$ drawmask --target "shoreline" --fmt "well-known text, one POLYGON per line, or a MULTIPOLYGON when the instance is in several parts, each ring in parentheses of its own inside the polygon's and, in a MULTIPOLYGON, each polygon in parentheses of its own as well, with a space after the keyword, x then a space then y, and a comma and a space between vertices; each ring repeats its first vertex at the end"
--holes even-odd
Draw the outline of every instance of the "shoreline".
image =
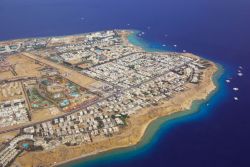
MULTIPOLYGON (((153 107, 145 108, 141 109, 138 114, 136 114, 131 118, 129 120, 129 125, 125 128, 124 133, 118 135, 107 139, 90 144, 73 147, 59 146, 61 147, 51 150, 40 152, 28 153, 32 155, 25 154, 17 159, 17 163, 20 163, 20 158, 25 159, 25 156, 28 160, 31 157, 38 157, 40 156, 49 161, 43 166, 67 166, 67 164, 72 164, 85 159, 108 153, 131 148, 135 146, 142 145, 142 147, 145 140, 149 142, 151 138, 148 138, 149 129, 160 120, 163 120, 162 124, 165 123, 164 119, 168 119, 175 116, 180 117, 178 115, 182 116, 193 112, 191 108, 198 104, 196 111, 203 102, 208 100, 217 89, 217 85, 214 80, 217 75, 215 74, 220 73, 219 66, 210 61, 211 65, 208 69, 204 70, 206 74, 201 83, 190 87, 194 87, 194 89, 188 90, 165 102, 157 107, 153 107), (64 153, 65 151, 64 158, 58 155, 64 153), (53 155, 60 157, 53 158, 53 155), (110 146, 107 146, 107 142, 109 142, 110 146), (98 145, 98 150, 96 150, 96 145, 98 145), (50 158, 49 154, 53 154, 50 158), (77 155, 85 154, 81 156, 77 156, 77 155), (59 158, 57 162, 56 158, 59 158), (66 159, 65 161, 62 159, 66 159)), ((144 47, 139 45, 141 41, 139 41, 138 45, 132 43, 127 37, 127 41, 136 47, 139 47, 144 50, 149 51, 144 47)), ((137 33, 134 31, 128 30, 129 34, 133 33, 132 35, 137 33)), ((25 166, 29 166, 31 165, 24 162, 25 166)), ((190 56, 195 56, 197 55, 190 54, 190 56)), ((155 129, 155 133, 159 129, 155 129)), ((170 51, 164 51, 167 52, 172 52, 170 51)))
MULTIPOLYGON (((108 30, 93 31, 81 33, 71 34, 63 35, 47 36, 30 37, 18 38, 3 40, 0 39, 0 44, 2 43, 9 42, 13 41, 16 42, 20 40, 30 40, 35 39, 50 38, 65 38, 69 37, 82 36, 90 33, 101 32, 114 30, 121 31, 125 29, 106 29, 108 30)), ((126 29, 126 31, 131 32, 137 31, 139 30, 131 29, 126 29)))
POLYGON ((129 150, 135 147, 139 147, 139 149, 149 143, 153 136, 159 129, 162 125, 167 123, 170 120, 175 119, 180 117, 184 117, 193 113, 199 112, 199 109, 202 104, 207 102, 216 93, 218 89, 218 81, 219 77, 223 74, 223 70, 221 66, 217 64, 216 67, 219 69, 213 74, 212 78, 215 89, 208 93, 206 97, 205 98, 193 100, 192 103, 189 108, 186 109, 182 111, 176 111, 168 115, 166 115, 162 117, 155 118, 151 120, 144 125, 143 124, 142 132, 143 132, 138 141, 136 144, 129 144, 126 146, 117 146, 117 147, 104 150, 88 154, 58 163, 52 166, 59 167, 66 167, 72 165, 70 164, 75 164, 78 162, 82 162, 95 159, 97 155, 98 156, 100 157, 107 154, 111 154, 115 152, 124 151, 131 151, 129 150), (150 128, 151 129, 154 128, 153 132, 150 132, 150 128), (154 127, 157 126, 156 128, 154 127), (128 149, 126 150, 123 149, 128 149))
MULTIPOLYGON (((62 166, 62 167, 77 163, 79 161, 84 163, 83 161, 90 159, 95 158, 95 156, 102 156, 106 154, 112 154, 113 152, 120 151, 124 151, 124 149, 128 149, 128 150, 134 147, 142 147, 149 142, 150 142, 150 140, 153 136, 159 129, 158 128, 153 132, 149 132, 151 128, 154 128, 154 126, 159 126, 159 128, 164 124, 168 122, 169 120, 185 116, 193 113, 198 112, 201 105, 206 102, 217 92, 219 84, 218 86, 218 80, 223 73, 223 68, 222 66, 218 64, 213 64, 216 66, 217 70, 213 73, 211 77, 212 83, 215 87, 214 89, 209 92, 206 96, 201 98, 202 99, 197 99, 191 100, 191 104, 187 109, 178 111, 174 111, 174 112, 164 116, 152 119, 144 125, 143 125, 142 129, 142 133, 139 138, 138 142, 134 144, 129 144, 126 146, 117 146, 117 147, 99 151, 88 154, 58 163, 52 166, 62 166)), ((142 43, 147 45, 147 43, 139 40, 136 35, 140 31, 136 30, 132 30, 132 31, 133 32, 128 35, 128 41, 132 44, 137 47, 139 47, 146 51, 148 51, 155 52, 154 50, 150 50, 150 48, 143 46, 139 45, 142 43), (137 41, 131 42, 130 37, 137 41)), ((157 50, 156 52, 165 52, 163 51, 165 50, 157 50)), ((171 51, 165 51, 166 52, 173 52, 171 51)))

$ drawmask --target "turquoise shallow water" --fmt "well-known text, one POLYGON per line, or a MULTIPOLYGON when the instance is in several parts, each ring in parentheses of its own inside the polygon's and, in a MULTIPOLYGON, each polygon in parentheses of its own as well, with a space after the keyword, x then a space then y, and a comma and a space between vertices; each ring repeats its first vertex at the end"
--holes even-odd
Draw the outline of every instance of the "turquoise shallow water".
POLYGON ((133 44, 137 46, 138 46, 142 47, 145 51, 154 52, 154 51, 158 52, 171 51, 175 51, 173 47, 171 46, 169 46, 165 44, 167 46, 163 46, 163 44, 157 42, 147 41, 147 40, 142 37, 144 36, 139 36, 137 35, 141 33, 141 31, 137 30, 131 30, 134 32, 128 36, 128 40, 133 44))
POLYGON ((201 104, 198 111, 188 115, 171 120, 158 126, 154 125, 155 131, 147 143, 141 146, 115 151, 92 157, 88 160, 79 161, 68 166, 115 167, 129 167, 133 166, 144 167, 181 167, 185 166, 198 167, 250 167, 249 155, 250 145, 250 120, 249 102, 250 86, 249 66, 250 62, 250 49, 249 45, 250 37, 250 0, 244 0, 138 0, 21 0, 0 0, 0 40, 35 37, 76 34, 111 29, 135 29, 146 32, 142 37, 149 48, 173 50, 180 52, 184 49, 192 53, 202 56, 220 64, 224 67, 224 72, 219 81, 219 89, 208 102, 201 104), (244 68, 242 77, 237 76, 237 70, 240 65, 244 68), (239 92, 232 91, 233 87, 239 87, 239 92), (225 83, 225 79, 232 78, 231 83, 225 83), (238 97, 240 101, 233 101, 234 96, 238 97), (161 46, 166 43, 166 47, 161 46), (177 47, 172 46, 177 43, 177 47))
MULTIPOLYGON (((65 164, 61 165, 63 167, 78 167, 83 166, 85 167, 100 166, 101 163, 104 166, 109 166, 111 162, 111 164, 119 164, 119 162, 123 162, 128 161, 138 156, 139 157, 157 147, 158 143, 162 136, 167 133, 171 133, 171 131, 174 127, 187 122, 193 121, 202 117, 208 116, 208 112, 218 103, 219 99, 223 99, 228 93, 224 86, 224 80, 223 80, 225 76, 223 67, 218 64, 219 69, 217 73, 214 75, 213 80, 217 87, 215 91, 211 92, 209 96, 204 100, 194 101, 192 105, 191 109, 186 111, 177 113, 167 117, 163 117, 158 119, 151 123, 146 131, 144 136, 139 144, 130 147, 112 150, 94 155, 65 164)), ((136 35, 141 32, 135 30, 128 38, 131 43, 135 45, 139 46, 146 50, 151 52, 158 51, 162 52, 167 51, 173 51, 175 50, 164 47, 158 43, 152 43, 144 41, 144 40, 136 35)))

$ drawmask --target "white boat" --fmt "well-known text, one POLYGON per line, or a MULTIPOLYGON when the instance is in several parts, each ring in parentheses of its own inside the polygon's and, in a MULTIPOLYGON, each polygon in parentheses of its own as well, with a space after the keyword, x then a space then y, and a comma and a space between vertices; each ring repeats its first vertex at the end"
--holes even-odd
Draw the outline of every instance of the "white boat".
POLYGON ((234 97, 234 100, 237 101, 239 100, 238 97, 234 97))
POLYGON ((228 83, 232 82, 228 79, 225 81, 228 83))
POLYGON ((239 76, 243 76, 243 73, 239 72, 238 75, 239 76))
POLYGON ((234 91, 238 91, 240 89, 236 87, 233 88, 234 91))

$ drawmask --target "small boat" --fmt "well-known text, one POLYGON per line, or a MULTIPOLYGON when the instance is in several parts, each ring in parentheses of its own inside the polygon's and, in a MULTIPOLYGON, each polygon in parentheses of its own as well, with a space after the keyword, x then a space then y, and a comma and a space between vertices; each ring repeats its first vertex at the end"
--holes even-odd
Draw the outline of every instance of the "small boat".
POLYGON ((228 83, 232 82, 228 79, 225 81, 228 83))
POLYGON ((177 47, 176 43, 175 45, 172 46, 177 47))
POLYGON ((243 73, 239 72, 238 75, 239 76, 243 76, 243 73))
POLYGON ((237 101, 239 100, 238 97, 234 97, 234 100, 237 101))
POLYGON ((234 91, 238 91, 240 89, 236 87, 233 88, 234 91))
POLYGON ((166 47, 166 44, 161 45, 164 47, 166 47))

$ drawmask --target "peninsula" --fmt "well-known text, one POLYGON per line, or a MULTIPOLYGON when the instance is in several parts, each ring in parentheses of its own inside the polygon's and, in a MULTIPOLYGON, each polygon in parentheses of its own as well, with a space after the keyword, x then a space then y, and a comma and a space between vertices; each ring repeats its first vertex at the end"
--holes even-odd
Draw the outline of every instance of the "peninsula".
POLYGON ((162 52, 149 52, 138 46, 133 45, 127 38, 134 32, 129 30, 111 30, 107 31, 96 32, 71 36, 22 39, 0 42, 0 167, 13 166, 27 167, 50 166, 58 166, 63 163, 113 149, 131 146, 139 142, 149 124, 158 118, 178 112, 183 112, 191 107, 193 101, 204 99, 216 88, 212 79, 218 69, 215 63, 197 56, 190 53, 162 52))

